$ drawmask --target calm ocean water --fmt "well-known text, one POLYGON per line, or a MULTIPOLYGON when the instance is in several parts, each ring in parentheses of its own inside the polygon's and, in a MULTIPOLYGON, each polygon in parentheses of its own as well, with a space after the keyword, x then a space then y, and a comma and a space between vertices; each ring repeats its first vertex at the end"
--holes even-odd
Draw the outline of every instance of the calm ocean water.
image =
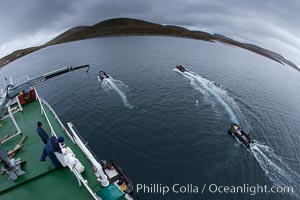
POLYGON ((132 195, 137 199, 271 199, 298 199, 300 191, 300 132, 300 94, 300 77, 298 72, 290 67, 281 65, 268 59, 250 52, 221 44, 180 38, 137 36, 135 37, 119 37, 87 40, 48 47, 11 63, 0 70, 1 76, 21 77, 28 74, 32 78, 52 70, 67 66, 91 64, 90 72, 76 71, 50 80, 37 87, 39 94, 49 102, 64 123, 72 121, 98 157, 102 159, 114 159, 124 169, 135 185, 140 184, 160 184, 171 188, 174 184, 199 186, 199 194, 191 193, 178 194, 173 192, 165 194, 147 194, 140 190, 132 195), (260 185, 275 186, 293 186, 296 194, 223 194, 211 193, 207 190, 201 194, 203 184, 213 184, 226 186, 239 186, 245 184, 252 186, 260 185), (227 135, 230 124, 234 120, 238 121, 245 129, 250 131, 257 143, 250 151, 241 146, 233 137, 227 135), (97 76, 100 70, 107 71, 113 78, 112 82, 98 83, 97 76), (192 75, 183 75, 173 70, 178 63, 192 71, 192 75))

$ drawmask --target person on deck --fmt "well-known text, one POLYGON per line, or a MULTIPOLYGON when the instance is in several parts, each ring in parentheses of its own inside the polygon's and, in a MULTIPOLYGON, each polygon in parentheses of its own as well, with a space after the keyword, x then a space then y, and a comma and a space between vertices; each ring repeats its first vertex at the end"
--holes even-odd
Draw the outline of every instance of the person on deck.
POLYGON ((52 137, 48 139, 47 143, 44 148, 41 156, 40 161, 46 161, 46 157, 48 156, 55 167, 58 168, 62 167, 61 163, 59 162, 54 153, 56 152, 61 153, 62 153, 61 150, 59 143, 63 143, 64 142, 64 138, 61 136, 60 135, 57 139, 55 136, 52 136, 52 137))
POLYGON ((39 135, 44 144, 47 144, 47 142, 49 138, 48 134, 46 132, 42 127, 42 122, 38 121, 37 123, 38 129, 37 127, 37 132, 39 135))

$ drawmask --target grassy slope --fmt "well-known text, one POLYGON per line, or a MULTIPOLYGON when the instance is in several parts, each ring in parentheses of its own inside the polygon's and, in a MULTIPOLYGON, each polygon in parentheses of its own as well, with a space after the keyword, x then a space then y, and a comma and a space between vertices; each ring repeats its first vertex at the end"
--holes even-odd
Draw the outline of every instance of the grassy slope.
POLYGON ((0 68, 8 63, 21 57, 45 47, 57 44, 92 38, 103 37, 115 36, 132 35, 156 35, 167 36, 184 37, 202 40, 207 41, 218 41, 242 48, 246 49, 271 59, 282 64, 287 64, 300 71, 300 70, 296 65, 279 54, 276 53, 252 44, 242 43, 218 34, 210 34, 205 32, 197 31, 191 31, 187 29, 181 27, 166 25, 166 26, 145 21, 141 20, 125 18, 117 18, 103 21, 92 26, 81 26, 70 29, 48 42, 43 45, 20 50, 14 52, 0 59, 0 68))

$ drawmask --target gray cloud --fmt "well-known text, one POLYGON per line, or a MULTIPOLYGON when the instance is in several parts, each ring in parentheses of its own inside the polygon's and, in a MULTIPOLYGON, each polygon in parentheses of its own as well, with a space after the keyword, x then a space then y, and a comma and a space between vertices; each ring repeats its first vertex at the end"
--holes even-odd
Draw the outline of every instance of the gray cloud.
POLYGON ((14 50, 40 44, 46 42, 58 34, 72 27, 80 25, 92 25, 105 19, 119 17, 129 17, 147 20, 158 23, 178 25, 211 32, 219 33, 246 41, 249 41, 278 52, 287 58, 296 62, 300 66, 300 60, 298 57, 300 46, 300 27, 298 23, 300 5, 300 1, 296 0, 291 0, 287 2, 279 0, 254 0, 250 1, 232 0, 223 1, 219 0, 168 0, 164 1, 156 0, 149 1, 129 0, 116 0, 112 1, 106 0, 50 0, 24 0, 20 1, 12 0, 2 0, 0 8, 0 58, 14 50))

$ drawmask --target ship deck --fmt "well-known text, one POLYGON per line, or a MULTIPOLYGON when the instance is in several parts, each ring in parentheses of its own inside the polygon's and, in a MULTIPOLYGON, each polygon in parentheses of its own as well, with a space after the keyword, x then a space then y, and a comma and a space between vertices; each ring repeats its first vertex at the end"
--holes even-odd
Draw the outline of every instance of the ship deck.
MULTIPOLYGON (((24 162, 21 166, 26 173, 18 178, 16 181, 8 180, 8 176, 6 174, 0 175, 0 194, 1 200, 33 199, 42 199, 46 200, 61 199, 67 200, 72 199, 83 199, 87 200, 93 198, 84 186, 80 187, 76 178, 68 168, 55 169, 47 156, 46 162, 41 162, 40 158, 44 145, 36 131, 37 125, 37 121, 41 121, 46 132, 50 135, 50 128, 46 120, 45 116, 41 114, 41 108, 39 102, 33 102, 23 107, 23 112, 18 112, 14 113, 14 117, 18 124, 22 132, 22 135, 28 135, 28 137, 24 143, 24 147, 15 154, 14 158, 21 158, 24 162)), ((101 184, 97 181, 93 170, 92 165, 79 148, 69 138, 63 130, 61 126, 54 116, 45 105, 43 105, 49 119, 57 136, 64 136, 66 146, 70 147, 76 156, 85 167, 85 171, 81 174, 88 182, 88 184, 95 193, 102 190, 101 184)), ((11 134, 16 130, 11 119, 8 117, 0 121, 0 138, 2 138, 6 135, 11 134)), ((8 151, 11 150, 20 142, 22 136, 18 135, 1 145, 8 151)))

